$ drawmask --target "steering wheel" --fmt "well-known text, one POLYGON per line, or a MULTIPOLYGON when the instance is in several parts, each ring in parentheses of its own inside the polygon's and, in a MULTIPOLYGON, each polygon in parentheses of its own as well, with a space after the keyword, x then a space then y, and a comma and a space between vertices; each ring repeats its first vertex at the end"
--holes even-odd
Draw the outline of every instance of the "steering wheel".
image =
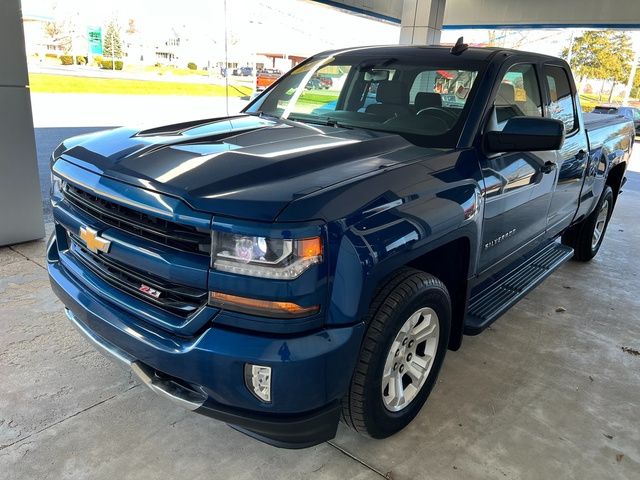
POLYGON ((447 124, 450 129, 456 122, 457 118, 455 115, 448 111, 441 108, 435 107, 427 107, 417 112, 415 116, 424 116, 429 115, 438 118, 447 124))
POLYGON ((444 119, 431 115, 424 115, 417 119, 412 113, 400 116, 390 118, 383 122, 384 125, 390 125, 396 128, 407 128, 411 130, 420 130, 430 135, 440 135, 446 133, 450 128, 444 119))

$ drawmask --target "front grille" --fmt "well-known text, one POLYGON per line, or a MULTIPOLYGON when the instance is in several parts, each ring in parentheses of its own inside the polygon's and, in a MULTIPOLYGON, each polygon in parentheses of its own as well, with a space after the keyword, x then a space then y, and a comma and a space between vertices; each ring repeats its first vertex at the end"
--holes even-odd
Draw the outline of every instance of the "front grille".
POLYGON ((135 270, 101 254, 96 254, 85 248, 81 240, 73 234, 69 234, 73 245, 71 252, 84 266, 107 283, 144 301, 152 304, 167 311, 184 317, 189 316, 205 304, 207 299, 207 291, 169 283, 145 273, 135 270), (142 284, 160 292, 157 299, 140 291, 142 284))
POLYGON ((201 231, 191 226, 179 224, 137 211, 122 205, 101 198, 67 183, 64 189, 65 198, 71 205, 109 225, 152 241, 184 251, 206 255, 210 255, 210 232, 201 231))

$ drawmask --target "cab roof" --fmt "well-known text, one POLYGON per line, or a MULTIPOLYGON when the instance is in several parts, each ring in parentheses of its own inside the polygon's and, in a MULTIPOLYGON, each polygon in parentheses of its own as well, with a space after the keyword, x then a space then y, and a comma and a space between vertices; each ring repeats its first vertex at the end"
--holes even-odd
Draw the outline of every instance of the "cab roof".
POLYGON ((405 56, 410 53, 417 56, 428 55, 431 60, 438 59, 449 59, 453 57, 457 57, 465 60, 476 61, 488 61, 498 53, 504 53, 510 55, 529 55, 545 59, 552 59, 557 60, 557 57, 542 54, 510 49, 495 47, 469 47, 462 52, 457 54, 451 53, 452 46, 438 45, 382 45, 380 46, 366 46, 332 50, 326 51, 314 56, 317 57, 346 54, 356 54, 360 53, 375 56, 405 56))

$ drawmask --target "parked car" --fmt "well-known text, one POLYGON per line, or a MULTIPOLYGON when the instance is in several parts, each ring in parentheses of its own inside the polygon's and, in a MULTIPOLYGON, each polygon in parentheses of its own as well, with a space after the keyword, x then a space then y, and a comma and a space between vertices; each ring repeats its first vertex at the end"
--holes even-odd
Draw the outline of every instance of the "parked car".
POLYGON ((333 85, 333 81, 331 77, 323 76, 319 76, 317 77, 320 82, 322 86, 322 88, 328 89, 332 87, 333 85))
POLYGON ((256 86, 257 90, 263 90, 267 88, 273 84, 277 80, 282 76, 282 71, 275 69, 264 69, 259 71, 256 78, 256 86))
MULTIPOLYGON (((598 253, 624 180, 633 142, 633 124, 622 116, 582 115, 569 65, 559 58, 511 50, 469 48, 460 43, 453 48, 393 46, 331 51, 309 58, 249 104, 240 115, 179 123, 142 130, 127 127, 70 138, 54 150, 51 161, 54 231, 47 248, 47 266, 53 290, 62 302, 69 320, 99 349, 126 366, 156 393, 177 404, 230 424, 254 437, 281 447, 307 447, 333 438, 340 417, 348 427, 374 438, 385 438, 404 428, 418 414, 434 386, 447 352, 461 347, 464 334, 479 334, 569 258, 587 262, 598 253), (314 113, 301 93, 313 72, 335 67, 347 73, 334 106, 314 113), (452 81, 457 101, 444 104, 434 80, 444 70, 452 81), (393 78, 373 71, 380 67, 393 71, 393 78)), ((597 287, 598 269, 581 269, 597 287)))
POLYGON ((253 67, 248 66, 244 66, 239 69, 239 75, 242 76, 252 76, 253 74, 253 67))
POLYGON ((621 115, 629 120, 633 121, 635 129, 636 135, 640 135, 640 109, 635 107, 623 106, 602 105, 600 106, 596 106, 592 112, 596 114, 602 114, 621 115))
POLYGON ((316 77, 312 77, 306 84, 304 88, 307 90, 318 90, 326 88, 320 79, 316 77))

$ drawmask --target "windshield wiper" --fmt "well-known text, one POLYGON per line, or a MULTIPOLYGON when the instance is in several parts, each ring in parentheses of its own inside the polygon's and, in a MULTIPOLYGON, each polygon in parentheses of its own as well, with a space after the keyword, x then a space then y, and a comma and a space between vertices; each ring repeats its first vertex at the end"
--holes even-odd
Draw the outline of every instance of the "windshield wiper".
POLYGON ((289 116, 288 119, 294 121, 304 123, 308 123, 338 128, 351 129, 358 128, 351 125, 344 124, 335 119, 330 117, 322 118, 311 118, 293 117, 289 116))
POLYGON ((286 122, 292 122, 307 123, 346 129, 353 129, 358 127, 344 124, 335 119, 330 117, 322 118, 310 118, 290 116, 286 118, 272 114, 267 113, 261 110, 253 112, 244 112, 245 114, 262 118, 270 118, 286 122))

